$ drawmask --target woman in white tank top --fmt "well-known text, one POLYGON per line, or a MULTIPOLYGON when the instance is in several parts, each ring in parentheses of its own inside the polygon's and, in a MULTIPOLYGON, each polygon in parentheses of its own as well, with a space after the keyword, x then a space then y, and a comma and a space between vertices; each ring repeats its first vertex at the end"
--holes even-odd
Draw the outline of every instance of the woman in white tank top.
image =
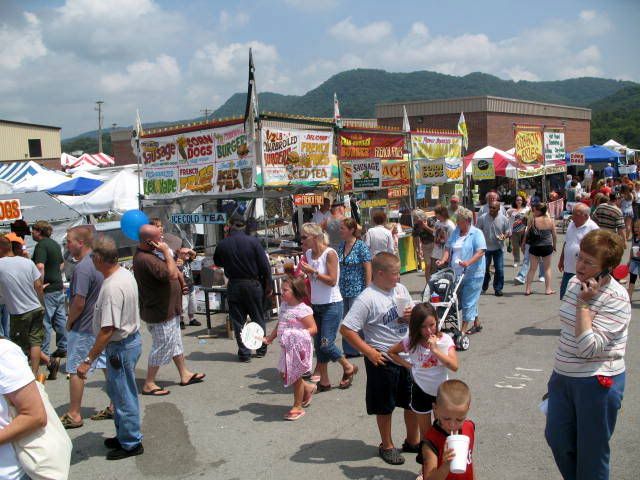
POLYGON ((344 373, 338 388, 350 388, 354 376, 357 372, 357 367, 349 362, 335 342, 336 337, 343 314, 343 300, 341 295, 338 281, 339 277, 339 263, 337 254, 335 250, 327 246, 324 232, 318 224, 307 223, 303 225, 301 238, 303 247, 306 251, 305 256, 305 262, 302 266, 303 271, 309 276, 311 288, 310 296, 318 333, 314 339, 317 361, 313 380, 318 381, 318 392, 326 391, 332 389, 328 373, 328 361, 337 361, 342 365, 344 373))

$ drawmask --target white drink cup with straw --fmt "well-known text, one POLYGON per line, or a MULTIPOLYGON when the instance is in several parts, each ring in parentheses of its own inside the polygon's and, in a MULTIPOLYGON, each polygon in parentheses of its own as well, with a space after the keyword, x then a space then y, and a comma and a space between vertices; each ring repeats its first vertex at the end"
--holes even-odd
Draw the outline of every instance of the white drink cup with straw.
POLYGON ((470 439, 467 435, 452 434, 446 438, 446 447, 453 450, 456 456, 450 461, 450 472, 456 474, 461 474, 466 472, 467 466, 467 462, 470 439))
POLYGON ((410 297, 404 296, 397 296, 396 295, 395 300, 397 307, 398 314, 401 318, 404 314, 404 310, 412 305, 412 300, 410 297))

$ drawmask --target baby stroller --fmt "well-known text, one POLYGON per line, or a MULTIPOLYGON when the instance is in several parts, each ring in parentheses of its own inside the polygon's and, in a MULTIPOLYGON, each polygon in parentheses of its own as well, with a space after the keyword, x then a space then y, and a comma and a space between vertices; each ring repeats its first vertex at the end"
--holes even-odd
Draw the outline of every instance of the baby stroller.
POLYGON ((464 273, 457 278, 453 268, 445 268, 434 273, 431 277, 423 292, 422 301, 431 303, 435 308, 437 312, 439 320, 439 330, 448 334, 452 337, 457 350, 465 351, 469 349, 470 344, 470 340, 468 336, 462 333, 461 329, 462 325, 462 318, 461 311, 459 307, 458 291, 464 277, 464 273))

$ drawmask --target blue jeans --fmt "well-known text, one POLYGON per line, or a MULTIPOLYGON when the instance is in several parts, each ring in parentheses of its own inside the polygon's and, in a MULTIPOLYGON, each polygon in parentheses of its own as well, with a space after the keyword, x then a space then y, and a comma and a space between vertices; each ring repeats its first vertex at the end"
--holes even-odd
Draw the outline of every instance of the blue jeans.
POLYGON ((502 249, 497 250, 489 250, 485 251, 486 267, 482 290, 484 291, 488 289, 489 283, 491 277, 490 272, 490 266, 493 259, 495 269, 493 283, 494 292, 502 291, 504 284, 504 253, 502 249))
MULTIPOLYGON (((517 279, 524 283, 526 280, 530 265, 529 246, 528 244, 525 244, 523 262, 516 276, 517 279)), ((544 272, 543 263, 539 261, 539 277, 544 277, 544 272)))
MULTIPOLYGON (((346 356, 355 357, 361 355, 350 343, 343 338, 342 341, 342 347, 343 351, 346 356)), ((343 297, 343 307, 344 311, 343 314, 343 318, 345 317, 350 309, 354 302, 357 297, 343 297)), ((360 337, 364 340, 364 335, 362 330, 357 332, 360 337)))
POLYGON ((575 273, 573 273, 563 272, 563 274, 560 287, 560 299, 562 300, 568 286, 568 284, 571 278, 575 276, 575 273))
POLYGON ((9 312, 6 305, 0 305, 0 335, 10 339, 10 325, 9 312))
POLYGON ((142 350, 141 335, 137 332, 121 341, 108 343, 106 348, 107 364, 107 388, 108 394, 114 406, 114 418, 117 439, 125 450, 131 450, 141 443, 142 439, 140 411, 136 381, 135 369, 142 350), (111 361, 116 358, 120 361, 119 369, 113 366, 111 361))
POLYGON ((625 373, 611 377, 613 384, 610 388, 602 387, 595 376, 580 378, 564 376, 553 372, 548 383, 549 401, 545 436, 554 456, 556 464, 564 480, 605 480, 609 478, 609 470, 610 452, 609 441, 614 431, 618 412, 621 407, 625 383, 625 373))
POLYGON ((67 315, 65 307, 65 295, 61 289, 60 291, 44 293, 44 305, 45 313, 44 318, 45 336, 42 345, 42 350, 45 354, 49 354, 49 348, 53 331, 56 333, 56 348, 64 352, 67 350, 66 329, 67 315))
POLYGON ((343 317, 343 301, 328 304, 312 305, 315 321, 317 326, 318 332, 314 338, 314 345, 316 352, 318 363, 326 363, 339 360, 343 355, 342 351, 338 348, 335 342, 339 326, 343 317))

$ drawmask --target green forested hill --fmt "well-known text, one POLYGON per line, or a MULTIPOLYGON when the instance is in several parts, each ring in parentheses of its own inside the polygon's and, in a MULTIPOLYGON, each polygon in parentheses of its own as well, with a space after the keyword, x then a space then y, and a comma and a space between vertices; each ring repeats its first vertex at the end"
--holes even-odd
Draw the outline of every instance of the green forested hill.
MULTIPOLYGON (((425 71, 406 73, 395 73, 370 69, 357 69, 339 73, 331 77, 316 88, 300 96, 264 92, 259 94, 259 105, 261 112, 275 112, 322 117, 333 117, 333 92, 338 94, 341 112, 344 117, 366 118, 375 117, 375 104, 384 102, 437 99, 486 95, 588 107, 593 109, 592 143, 598 143, 613 137, 619 141, 640 147, 638 109, 640 102, 640 85, 632 82, 598 78, 580 78, 557 81, 509 81, 484 73, 473 73, 460 77, 425 71)), ((89 152, 97 152, 97 132, 91 131, 63 141, 63 151, 83 150, 89 152)), ((213 113, 213 117, 220 118, 244 115, 246 94, 237 92, 213 113)), ((144 123, 146 128, 155 127, 177 122, 144 123)), ((107 142, 103 142, 106 152, 110 146, 107 142)), ((183 121, 203 120, 202 117, 183 121)))

